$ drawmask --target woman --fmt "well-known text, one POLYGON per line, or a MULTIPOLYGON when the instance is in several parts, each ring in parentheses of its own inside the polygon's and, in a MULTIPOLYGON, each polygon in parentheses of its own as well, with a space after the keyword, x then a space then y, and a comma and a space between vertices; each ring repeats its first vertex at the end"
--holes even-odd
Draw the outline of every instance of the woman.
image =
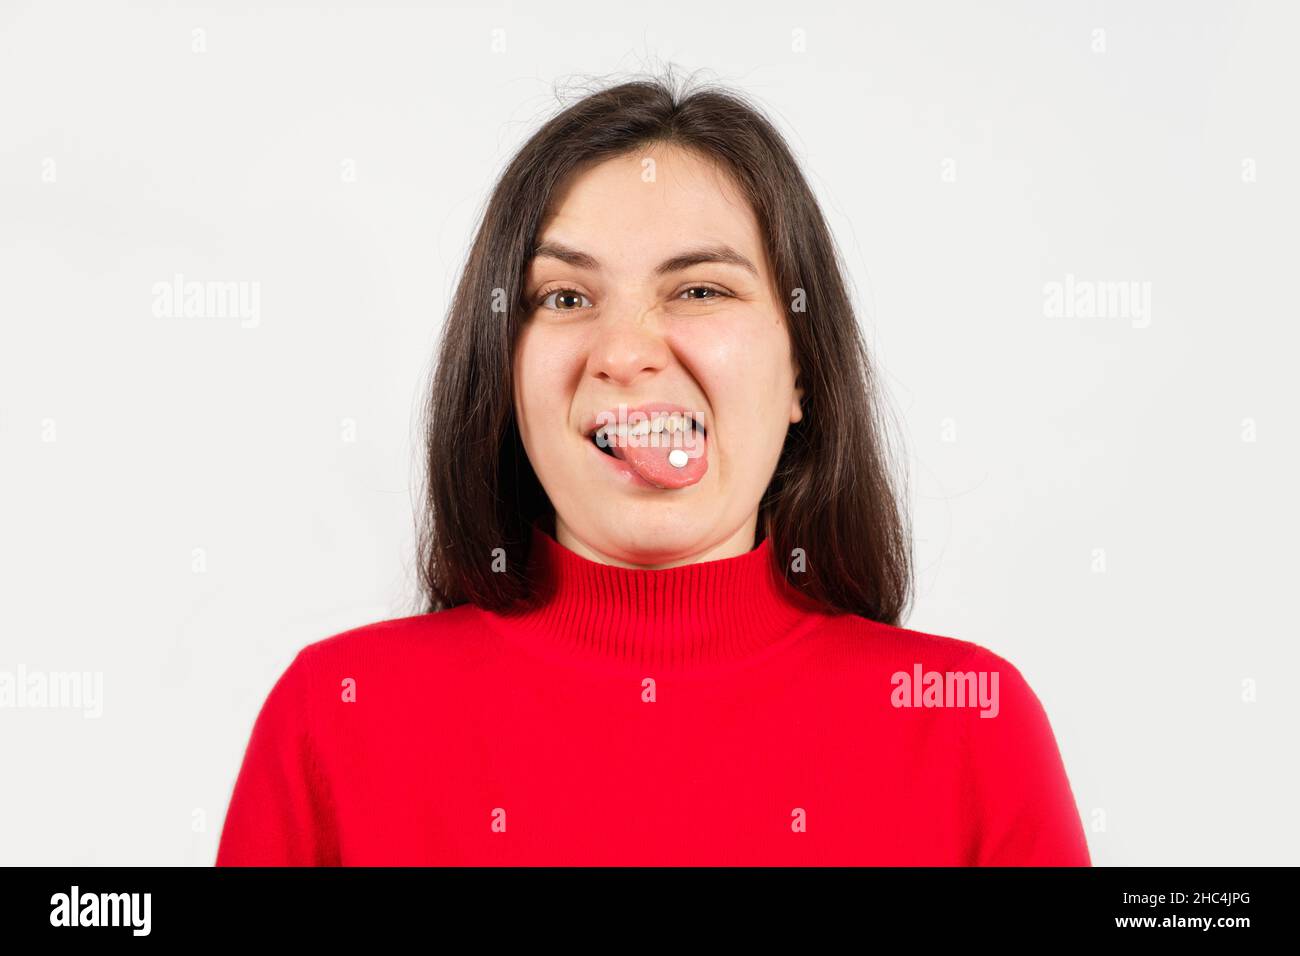
POLYGON ((669 82, 632 82, 589 95, 547 122, 514 157, 492 193, 451 308, 428 408, 427 496, 420 562, 428 613, 363 626, 304 647, 277 682, 257 719, 226 817, 217 864, 1088 865, 1088 846, 1052 731, 1039 701, 1011 663, 973 643, 900 628, 910 589, 909 541, 888 466, 867 359, 828 228, 781 135, 744 98, 719 90, 676 91, 669 82))

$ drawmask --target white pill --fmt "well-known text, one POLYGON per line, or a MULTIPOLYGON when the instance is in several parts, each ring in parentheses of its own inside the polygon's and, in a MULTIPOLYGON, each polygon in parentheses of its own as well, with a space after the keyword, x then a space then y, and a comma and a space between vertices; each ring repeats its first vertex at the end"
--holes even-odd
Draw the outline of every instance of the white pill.
POLYGON ((674 449, 669 453, 668 460, 671 465, 676 468, 681 468, 685 466, 689 459, 687 453, 681 449, 674 449))

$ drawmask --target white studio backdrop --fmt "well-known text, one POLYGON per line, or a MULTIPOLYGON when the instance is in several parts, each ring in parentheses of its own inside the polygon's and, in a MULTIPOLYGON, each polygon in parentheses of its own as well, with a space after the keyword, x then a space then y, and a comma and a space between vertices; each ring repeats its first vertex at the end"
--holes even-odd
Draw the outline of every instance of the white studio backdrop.
POLYGON ((839 243, 907 455, 919 576, 912 628, 982 643, 1019 667, 1049 711, 1097 865, 1298 863, 1296 544, 1296 223, 1300 151, 1295 115, 1297 6, 1285 3, 920 3, 172 4, 0 4, 0 671, 88 674, 93 706, 0 708, 0 863, 68 865, 210 864, 253 718, 275 679, 300 647, 356 625, 415 612, 413 509, 419 464, 418 411, 443 316, 481 206, 501 165, 570 90, 666 65, 746 91, 767 109, 803 161, 839 243), (236 283, 244 297, 225 314, 191 319, 160 304, 160 286, 189 281, 236 283))

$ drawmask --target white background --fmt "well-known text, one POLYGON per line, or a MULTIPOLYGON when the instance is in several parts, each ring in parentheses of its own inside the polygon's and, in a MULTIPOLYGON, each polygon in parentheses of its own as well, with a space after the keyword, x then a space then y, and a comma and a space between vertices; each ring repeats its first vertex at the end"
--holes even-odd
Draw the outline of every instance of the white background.
POLYGON ((920 583, 910 627, 982 643, 1017 664, 1048 709, 1098 865, 1298 863, 1296 540, 1297 177, 1297 7, 1284 3, 679 3, 266 5, 2 4, 0 36, 0 670, 102 672, 103 717, 62 709, 0 709, 0 863, 209 865, 253 719, 272 683, 300 647, 349 627, 415 612, 412 493, 418 474, 417 416, 442 318, 482 202, 510 153, 581 84, 671 65, 757 96, 793 144, 833 225, 908 454, 920 583), (260 283, 260 322, 154 317, 153 286, 174 277, 260 283), (1078 280, 1151 283, 1151 321, 1046 317, 1044 283, 1078 280))

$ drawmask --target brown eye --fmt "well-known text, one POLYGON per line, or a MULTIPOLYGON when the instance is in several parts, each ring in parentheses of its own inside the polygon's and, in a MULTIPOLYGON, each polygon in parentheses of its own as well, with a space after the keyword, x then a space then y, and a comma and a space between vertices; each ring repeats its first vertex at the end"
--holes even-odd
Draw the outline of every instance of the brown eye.
POLYGON ((686 297, 698 301, 708 301, 706 300, 722 297, 726 297, 728 294, 719 289, 701 286, 689 288, 682 293, 686 297), (690 295, 696 292, 707 293, 707 295, 690 295))
POLYGON ((577 308, 590 307, 591 303, 585 296, 573 289, 560 289, 546 294, 539 304, 543 307, 558 311, 570 311, 577 308), (554 299, 557 304, 548 304, 554 299), (580 303, 586 302, 585 306, 580 303))

